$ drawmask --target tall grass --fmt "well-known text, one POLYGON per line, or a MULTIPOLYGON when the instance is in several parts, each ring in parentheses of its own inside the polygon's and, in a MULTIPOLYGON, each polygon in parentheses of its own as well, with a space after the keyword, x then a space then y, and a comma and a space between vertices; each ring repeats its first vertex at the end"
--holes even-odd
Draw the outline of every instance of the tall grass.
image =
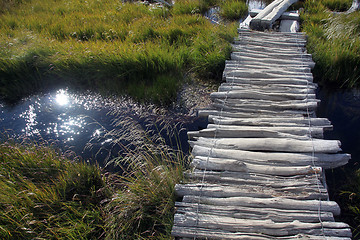
POLYGON ((63 155, 44 145, 29 143, 18 144, 9 140, 0 144, 0 209, 0 235, 2 239, 88 239, 92 237, 99 237, 103 231, 104 222, 99 203, 110 196, 106 188, 99 169, 95 166, 91 166, 78 162, 72 162, 63 155))
POLYGON ((360 39, 359 41, 360 30, 359 26, 360 20, 360 13, 356 12, 349 14, 344 13, 334 15, 329 10, 339 11, 348 9, 351 5, 351 1, 340 1, 334 0, 312 1, 309 0, 304 3, 305 11, 301 16, 303 22, 302 27, 309 37, 308 40, 308 49, 316 63, 315 68, 313 72, 316 79, 322 84, 339 87, 355 87, 359 86, 360 81, 360 70, 358 66, 360 65, 360 39))
MULTIPOLYGON (((62 154, 45 144, 36 144, 28 142, 18 143, 8 139, 0 144, 0 239, 169 239, 173 220, 175 196, 174 191, 175 184, 184 181, 183 172, 188 163, 187 155, 168 146, 160 132, 169 130, 161 129, 158 135, 146 138, 148 131, 141 130, 138 126, 133 126, 135 130, 130 133, 134 141, 126 145, 123 139, 116 139, 121 132, 112 131, 107 134, 114 137, 113 141, 127 151, 107 163, 116 164, 123 170, 118 173, 108 173, 102 174, 98 166, 81 163, 77 157, 71 160, 62 154)), ((128 124, 122 120, 122 124, 128 124)))
POLYGON ((224 26, 213 25, 200 14, 208 9, 212 2, 200 0, 178 0, 172 8, 158 7, 142 4, 141 2, 123 3, 116 0, 101 1, 91 0, 84 2, 80 0, 40 0, 25 2, 0 15, 0 94, 3 99, 13 101, 31 93, 58 85, 68 85, 82 89, 93 89, 106 92, 131 95, 139 99, 147 99, 166 104, 173 100, 184 73, 191 71, 204 78, 214 78, 221 79, 219 73, 230 53, 230 42, 236 33, 235 23, 224 26))

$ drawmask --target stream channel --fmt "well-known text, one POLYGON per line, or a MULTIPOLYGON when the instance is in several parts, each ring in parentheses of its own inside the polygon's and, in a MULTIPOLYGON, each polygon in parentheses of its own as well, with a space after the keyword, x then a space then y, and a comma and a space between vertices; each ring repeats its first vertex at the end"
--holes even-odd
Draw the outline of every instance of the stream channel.
MULTIPOLYGON (((180 145, 185 154, 189 152, 189 148, 186 131, 191 131, 205 128, 208 120, 196 117, 196 109, 210 105, 209 94, 217 90, 212 87, 195 84, 185 84, 177 100, 170 109, 165 109, 152 105, 141 105, 126 97, 106 98, 91 92, 76 93, 66 89, 60 89, 40 95, 30 97, 13 106, 0 105, 0 131, 6 135, 15 138, 24 137, 36 140, 42 139, 53 142, 65 151, 71 150, 85 159, 98 162, 100 166, 105 166, 107 160, 117 155, 122 146, 126 146, 142 142, 138 140, 143 137, 145 133, 144 129, 148 129, 151 136, 165 137, 166 143, 176 148, 180 145), (170 129, 177 133, 168 137, 170 129)), ((331 90, 319 88, 316 95, 321 101, 318 108, 318 117, 324 117, 329 119, 334 127, 333 131, 326 132, 325 139, 337 139, 341 141, 343 151, 352 155, 351 166, 357 169, 360 162, 360 91, 352 90, 331 90)), ((249 1, 249 9, 265 7, 265 3, 261 1, 249 1)))

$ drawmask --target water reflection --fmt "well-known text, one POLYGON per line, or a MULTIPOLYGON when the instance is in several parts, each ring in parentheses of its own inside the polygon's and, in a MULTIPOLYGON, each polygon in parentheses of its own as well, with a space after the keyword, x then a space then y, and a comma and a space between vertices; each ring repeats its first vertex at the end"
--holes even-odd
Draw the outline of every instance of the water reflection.
POLYGON ((55 99, 57 104, 61 106, 65 106, 68 105, 69 101, 70 101, 68 92, 65 90, 62 89, 60 90, 56 93, 55 99))
MULTIPOLYGON (((0 131, 5 131, 13 137, 28 137, 35 140, 43 139, 53 141, 64 150, 72 150, 86 159, 90 158, 94 159, 103 166, 110 157, 117 156, 123 145, 130 148, 136 144, 144 145, 145 130, 153 128, 154 132, 161 129, 169 129, 175 126, 179 126, 176 131, 180 132, 181 127, 178 123, 189 123, 188 130, 196 130, 206 127, 206 120, 195 121, 196 117, 187 115, 194 106, 188 109, 186 104, 175 111, 170 111, 151 105, 141 105, 128 98, 105 98, 97 94, 88 92, 84 93, 73 93, 65 88, 60 90, 26 99, 15 106, 0 106, 0 131)), ((186 131, 182 131, 180 138, 182 149, 187 153, 188 147, 186 131)), ((192 99, 186 93, 185 99, 192 99)), ((165 136, 168 132, 164 131, 160 134, 165 136)))
MULTIPOLYGON (((60 90, 50 93, 25 99, 22 103, 12 107, 2 106, 0 117, 0 129, 16 136, 22 135, 28 137, 59 140, 63 144, 71 144, 76 149, 78 145, 84 145, 84 139, 89 139, 93 135, 100 136, 101 132, 97 129, 100 128, 94 124, 94 118, 105 115, 108 110, 105 106, 110 104, 96 94, 74 94, 65 89, 60 90)), ((109 126, 111 120, 103 120, 101 124, 105 126, 109 126)))

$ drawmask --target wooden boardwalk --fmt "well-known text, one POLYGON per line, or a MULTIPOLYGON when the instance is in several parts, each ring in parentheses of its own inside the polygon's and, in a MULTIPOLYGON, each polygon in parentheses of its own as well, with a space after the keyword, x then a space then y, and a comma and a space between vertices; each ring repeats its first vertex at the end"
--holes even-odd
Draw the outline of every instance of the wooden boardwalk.
POLYGON ((268 33, 243 30, 239 30, 239 37, 234 42, 231 60, 227 61, 223 76, 226 81, 219 88, 218 92, 212 93, 213 109, 199 111, 199 115, 207 115, 210 123, 206 129, 188 133, 193 155, 192 165, 194 169, 189 175, 191 183, 176 185, 176 193, 182 200, 176 203, 176 210, 172 235, 180 239, 345 239, 351 239, 351 230, 347 224, 333 221, 335 216, 340 214, 340 209, 336 202, 329 201, 323 169, 333 168, 346 164, 351 157, 347 154, 341 153, 340 142, 335 140, 323 140, 323 131, 332 128, 331 123, 326 119, 316 117, 315 112, 318 102, 315 96, 316 85, 310 70, 314 65, 311 56, 305 51, 306 37, 300 33, 268 33))

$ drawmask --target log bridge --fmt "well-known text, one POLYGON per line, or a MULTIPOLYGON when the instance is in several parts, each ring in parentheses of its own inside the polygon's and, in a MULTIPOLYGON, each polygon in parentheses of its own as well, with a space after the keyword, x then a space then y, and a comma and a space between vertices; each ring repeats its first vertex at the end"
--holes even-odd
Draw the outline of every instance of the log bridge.
POLYGON ((349 154, 342 153, 339 140, 323 140, 323 131, 333 129, 328 119, 316 117, 315 112, 318 102, 315 95, 316 85, 313 81, 311 70, 314 66, 311 55, 305 51, 306 36, 301 33, 260 32, 239 29, 239 37, 235 39, 231 59, 227 61, 223 75, 225 81, 216 92, 211 94, 213 104, 211 109, 198 110, 199 115, 208 117, 209 123, 206 129, 188 133, 192 150, 192 171, 186 173, 191 181, 176 186, 176 193, 179 200, 175 203, 176 209, 172 234, 176 239, 325 239, 333 240, 342 239, 351 239, 352 234, 349 226, 341 222, 335 222, 334 217, 340 214, 340 209, 337 203, 329 200, 323 170, 339 167, 347 163, 350 158, 349 154))

